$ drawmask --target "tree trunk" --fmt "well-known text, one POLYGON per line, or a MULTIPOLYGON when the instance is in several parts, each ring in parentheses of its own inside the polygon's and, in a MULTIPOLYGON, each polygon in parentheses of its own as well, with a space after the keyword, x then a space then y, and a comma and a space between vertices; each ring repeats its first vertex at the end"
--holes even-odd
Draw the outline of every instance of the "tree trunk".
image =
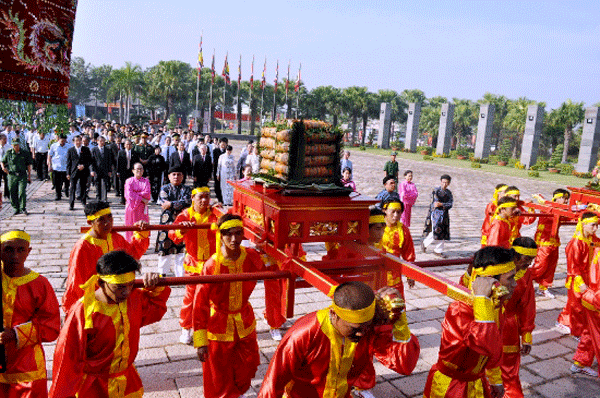
POLYGON ((356 134, 357 116, 355 112, 352 116, 352 125, 351 129, 352 133, 352 137, 351 141, 353 145, 356 139, 356 134))
POLYGON ((123 124, 123 100, 121 92, 120 91, 119 102, 119 120, 120 124, 123 124))
POLYGON ((571 126, 567 126, 566 128, 565 126, 564 139, 564 146, 561 163, 567 163, 567 159, 571 138, 572 133, 571 128, 571 126))
POLYGON ((238 127, 237 125, 238 134, 241 135, 242 133, 242 109, 241 102, 238 101, 237 106, 237 117, 238 127))
POLYGON ((361 145, 365 145, 366 134, 366 130, 368 119, 368 115, 365 114, 364 113, 362 118, 363 120, 363 132, 361 140, 361 145))
POLYGON ((250 135, 255 135, 255 130, 256 124, 255 120, 256 116, 256 100, 252 99, 250 106, 250 135))
POLYGON ((333 127, 337 127, 338 121, 338 116, 339 115, 335 114, 333 116, 333 127))

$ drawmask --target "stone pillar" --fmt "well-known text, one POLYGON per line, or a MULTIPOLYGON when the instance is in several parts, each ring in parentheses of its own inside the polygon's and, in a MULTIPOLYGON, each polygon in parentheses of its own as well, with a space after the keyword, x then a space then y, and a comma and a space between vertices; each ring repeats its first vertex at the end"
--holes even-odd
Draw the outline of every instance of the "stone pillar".
POLYGON ((378 147, 388 149, 386 148, 390 148, 390 138, 391 116, 391 103, 381 103, 380 115, 379 124, 379 129, 378 133, 377 142, 378 147))
POLYGON ((475 150, 474 154, 475 158, 484 159, 489 158, 491 138, 493 129, 495 106, 492 104, 482 104, 480 107, 480 112, 477 131, 475 150))
POLYGON ((419 120, 420 122, 421 104, 419 103, 408 103, 408 114, 406 127, 405 144, 405 148, 412 152, 416 152, 418 134, 419 120))
POLYGON ((537 105, 529 105, 526 118, 526 122, 524 135, 522 145, 520 161, 527 168, 529 168, 536 163, 539 146, 539 141, 542 129, 544 113, 544 108, 537 105))
POLYGON ((600 123, 597 122, 600 115, 600 107, 590 107, 585 109, 585 118, 583 123, 583 127, 580 147, 578 161, 576 168, 576 172, 590 172, 596 164, 597 160, 597 155, 600 144, 600 123))
POLYGON ((454 104, 450 103, 444 103, 441 107, 441 111, 437 144, 436 152, 438 155, 445 154, 449 154, 451 146, 451 141, 453 129, 453 120, 454 104))

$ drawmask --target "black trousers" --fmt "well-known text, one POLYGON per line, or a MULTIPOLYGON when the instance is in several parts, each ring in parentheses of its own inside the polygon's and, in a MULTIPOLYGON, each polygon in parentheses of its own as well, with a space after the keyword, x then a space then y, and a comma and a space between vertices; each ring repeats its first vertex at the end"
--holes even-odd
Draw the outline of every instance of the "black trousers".
POLYGON ((149 173, 149 178, 151 185, 151 191, 152 199, 155 203, 157 200, 162 186, 163 178, 163 173, 155 174, 151 173, 150 175, 149 173))
POLYGON ((110 185, 110 181, 111 177, 106 174, 102 175, 96 173, 95 182, 97 197, 97 201, 107 201, 107 192, 110 185))
POLYGON ((66 171, 57 171, 55 169, 52 173, 55 192, 55 196, 58 200, 62 198, 62 192, 68 192, 68 181, 66 177, 67 174, 66 171), (63 188, 64 185, 64 190, 63 188))
POLYGON ((48 174, 47 157, 48 153, 43 153, 37 152, 35 155, 35 167, 37 174, 38 180, 44 180, 48 178, 48 174))
POLYGON ((217 178, 216 172, 213 176, 214 185, 214 189, 216 197, 219 202, 223 203, 223 199, 221 189, 220 182, 217 178))
POLYGON ((74 207, 75 200, 78 186, 79 186, 79 192, 81 196, 81 203, 85 206, 87 199, 86 190, 89 174, 87 173, 78 172, 71 176, 70 183, 69 194, 70 208, 74 207))
POLYGON ((8 174, 4 173, 1 169, 0 171, 0 175, 1 179, 4 183, 4 197, 9 199, 10 195, 8 184, 8 174))

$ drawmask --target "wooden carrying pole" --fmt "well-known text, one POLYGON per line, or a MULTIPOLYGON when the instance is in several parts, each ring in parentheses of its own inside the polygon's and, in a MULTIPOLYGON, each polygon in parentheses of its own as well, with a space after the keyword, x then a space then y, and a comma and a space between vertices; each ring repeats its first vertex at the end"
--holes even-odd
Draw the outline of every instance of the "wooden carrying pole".
MULTIPOLYGON (((264 271, 262 272, 257 272, 238 274, 203 275, 178 277, 170 277, 162 278, 157 282, 157 286, 177 286, 193 284, 208 283, 220 283, 240 281, 252 281, 274 279, 289 279, 295 276, 290 271, 264 271)), ((134 287, 143 287, 143 279, 136 279, 134 282, 134 287)))
MULTIPOLYGON (((113 226, 111 232, 136 231, 151 231, 174 230, 181 230, 204 229, 211 229, 211 223, 207 223, 205 224, 197 224, 190 226, 186 226, 178 224, 160 224, 148 225, 143 228, 136 226, 113 226)), ((85 233, 92 228, 88 226, 80 228, 81 233, 85 233)))

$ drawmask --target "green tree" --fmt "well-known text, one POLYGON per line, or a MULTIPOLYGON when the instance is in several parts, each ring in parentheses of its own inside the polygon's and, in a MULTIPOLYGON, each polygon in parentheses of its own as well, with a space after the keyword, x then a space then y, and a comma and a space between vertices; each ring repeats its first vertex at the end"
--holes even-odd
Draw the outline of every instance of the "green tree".
POLYGON ((508 99, 502 95, 498 95, 487 92, 484 95, 482 99, 478 100, 478 104, 484 104, 488 103, 494 105, 494 120, 492 132, 492 138, 494 141, 494 147, 499 148, 498 144, 501 136, 503 135, 504 130, 503 123, 508 111, 508 99))
POLYGON ((516 158, 518 145, 522 140, 525 128, 528 106, 535 104, 535 101, 527 99, 526 97, 521 97, 516 100, 509 100, 507 106, 508 111, 504 120, 503 125, 507 131, 505 133, 502 139, 512 141, 512 157, 516 158))
POLYGON ((566 163, 570 144, 573 133, 573 127, 584 119, 585 113, 583 102, 573 103, 571 99, 569 99, 562 103, 560 107, 550 114, 548 122, 564 131, 564 145, 561 163, 566 163))
MULTIPOLYGON (((407 119, 407 104, 402 96, 393 90, 379 90, 377 94, 379 103, 385 102, 391 104, 391 126, 395 123, 405 123, 407 119)), ((391 136, 391 140, 395 140, 399 138, 391 136)), ((393 126, 391 133, 393 134, 393 126)))
POLYGON ((362 114, 363 106, 368 89, 366 87, 350 86, 352 87, 345 88, 342 93, 342 102, 344 111, 351 119, 351 141, 353 144, 356 139, 357 123, 358 117, 362 114))
POLYGON ((464 99, 452 98, 455 105, 453 120, 453 131, 455 135, 456 145, 458 147, 471 137, 473 129, 477 125, 478 106, 470 100, 464 99))
MULTIPOLYGON (((174 60, 170 61, 159 61, 159 63, 148 70, 146 79, 147 87, 146 101, 160 103, 165 111, 165 120, 174 112, 176 107, 184 109, 189 105, 190 100, 193 96, 196 80, 195 70, 188 63, 174 60)), ((213 92, 213 101, 219 101, 218 94, 213 92)))
POLYGON ((426 97, 423 91, 416 89, 406 89, 402 92, 401 96, 405 103, 418 103, 424 105, 426 102, 426 97))
POLYGON ((429 99, 422 108, 419 126, 422 135, 428 136, 434 149, 437 145, 437 138, 439 130, 439 125, 441 113, 441 105, 447 102, 447 98, 438 96, 429 99))
POLYGON ((91 78, 90 73, 90 65, 85 63, 84 57, 75 57, 71 59, 70 75, 69 100, 75 104, 83 104, 90 99, 92 92, 92 88, 90 82, 91 78))
MULTIPOLYGON (((362 129, 361 145, 364 145, 367 134, 367 127, 368 119, 376 117, 379 115, 380 105, 378 101, 378 96, 371 92, 366 92, 361 103, 362 129)), ((383 134, 380 131, 379 134, 383 134)))
POLYGON ((98 101, 104 102, 108 102, 107 96, 109 88, 109 82, 110 76, 112 72, 112 66, 107 64, 96 67, 92 66, 90 69, 90 77, 91 75, 90 83, 95 103, 94 117, 97 113, 98 101))

